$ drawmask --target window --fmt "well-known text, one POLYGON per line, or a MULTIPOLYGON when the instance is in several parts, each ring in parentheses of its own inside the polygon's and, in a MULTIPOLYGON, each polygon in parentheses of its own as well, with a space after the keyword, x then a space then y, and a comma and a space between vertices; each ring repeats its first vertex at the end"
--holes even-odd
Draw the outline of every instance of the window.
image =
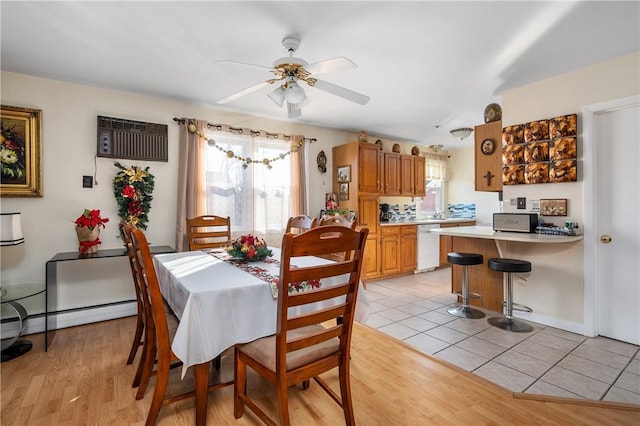
POLYGON ((426 156, 426 196, 419 201, 416 208, 418 216, 430 215, 438 211, 444 211, 446 208, 446 200, 445 187, 447 163, 447 156, 428 153, 426 156))
POLYGON ((288 156, 290 145, 281 139, 268 139, 263 137, 239 135, 226 132, 212 132, 208 137, 216 141, 216 146, 206 145, 206 213, 231 217, 232 232, 233 236, 251 234, 264 238, 269 245, 280 246, 283 231, 291 214, 291 163, 288 156), (220 150, 217 146, 223 147, 225 151, 231 150, 236 157, 259 159, 273 159, 285 154, 285 158, 270 163, 271 168, 261 164, 253 164, 249 165, 236 159, 230 159, 225 152, 220 150))

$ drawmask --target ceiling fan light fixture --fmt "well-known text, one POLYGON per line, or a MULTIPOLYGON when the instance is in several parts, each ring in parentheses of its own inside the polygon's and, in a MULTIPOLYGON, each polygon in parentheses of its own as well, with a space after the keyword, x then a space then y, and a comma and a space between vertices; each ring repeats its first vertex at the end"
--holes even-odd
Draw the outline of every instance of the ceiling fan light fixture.
POLYGON ((473 129, 468 127, 463 127, 465 128, 461 128, 450 130, 450 134, 457 139, 463 140, 464 139, 471 135, 473 131, 473 129))
POLYGON ((284 102, 285 96, 285 90, 281 85, 267 95, 277 106, 282 107, 284 102))
POLYGON ((306 99, 306 95, 303 88, 298 85, 296 81, 292 81, 287 83, 286 88, 284 92, 284 96, 287 101, 292 104, 298 104, 306 99))
POLYGON ((288 118, 299 118, 301 115, 301 109, 299 105, 288 102, 287 105, 288 114, 288 118))

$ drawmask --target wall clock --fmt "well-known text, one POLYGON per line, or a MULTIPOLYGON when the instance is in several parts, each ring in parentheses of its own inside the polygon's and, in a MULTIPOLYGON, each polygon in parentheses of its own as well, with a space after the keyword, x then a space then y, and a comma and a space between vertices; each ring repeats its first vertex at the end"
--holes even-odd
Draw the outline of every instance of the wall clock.
POLYGON ((326 168, 327 158, 324 152, 325 151, 320 151, 320 152, 317 157, 317 162, 318 168, 321 173, 325 173, 326 172, 326 168))
POLYGON ((482 153, 485 155, 492 155, 495 150, 495 142, 491 139, 485 139, 481 144, 480 148, 482 153))

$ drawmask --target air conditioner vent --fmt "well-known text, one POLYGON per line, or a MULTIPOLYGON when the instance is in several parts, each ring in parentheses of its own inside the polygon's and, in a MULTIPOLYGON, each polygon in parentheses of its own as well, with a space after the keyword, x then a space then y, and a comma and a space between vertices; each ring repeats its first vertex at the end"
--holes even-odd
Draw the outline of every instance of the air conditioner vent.
POLYGON ((168 126, 163 124, 156 124, 116 118, 97 116, 97 156, 102 157, 125 159, 168 162, 168 126))

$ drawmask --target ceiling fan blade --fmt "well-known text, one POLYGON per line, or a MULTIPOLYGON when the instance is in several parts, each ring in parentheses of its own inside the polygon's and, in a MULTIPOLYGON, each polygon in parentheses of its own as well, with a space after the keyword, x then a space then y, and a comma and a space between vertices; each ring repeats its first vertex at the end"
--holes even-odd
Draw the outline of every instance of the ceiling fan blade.
POLYGON ((240 66, 247 68, 270 71, 272 68, 270 67, 259 65, 240 62, 228 60, 221 60, 214 62, 217 64, 240 66))
POLYGON ((338 57, 326 60, 311 64, 305 67, 308 72, 312 74, 319 74, 323 73, 343 70, 356 68, 357 66, 354 62, 349 59, 345 57, 338 57))
POLYGON ((311 86, 343 98, 359 104, 364 105, 368 103, 370 99, 370 97, 340 86, 320 80, 316 80, 314 84, 310 84, 311 86))
POLYGON ((230 102, 248 94, 252 93, 270 85, 271 84, 265 81, 249 87, 227 96, 218 100, 217 103, 220 104, 224 104, 230 102))

